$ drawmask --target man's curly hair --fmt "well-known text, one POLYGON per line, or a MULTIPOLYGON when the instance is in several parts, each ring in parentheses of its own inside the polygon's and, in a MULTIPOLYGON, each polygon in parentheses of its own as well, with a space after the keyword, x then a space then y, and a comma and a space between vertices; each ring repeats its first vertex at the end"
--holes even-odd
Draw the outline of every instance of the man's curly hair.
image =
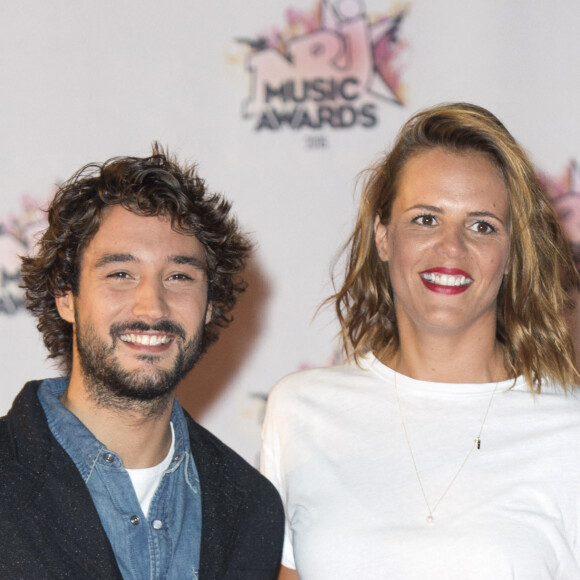
POLYGON ((203 350, 217 340, 220 330, 232 322, 231 312, 240 293, 246 289, 246 283, 240 278, 252 248, 251 242, 240 232, 237 222, 230 214, 231 204, 220 195, 208 192, 204 180, 198 176, 195 165, 184 165, 168 155, 158 143, 154 143, 150 157, 115 157, 101 164, 93 163, 84 166, 59 188, 48 210, 48 227, 39 242, 34 254, 22 258, 22 274, 28 308, 38 320, 37 327, 49 352, 49 358, 58 359, 60 367, 68 374, 72 369, 73 326, 61 318, 57 310, 55 297, 70 292, 78 296, 80 268, 83 252, 98 231, 107 208, 119 205, 137 215, 170 217, 173 230, 195 236, 204 247, 207 261, 208 298, 212 305, 211 318, 205 329, 203 350))

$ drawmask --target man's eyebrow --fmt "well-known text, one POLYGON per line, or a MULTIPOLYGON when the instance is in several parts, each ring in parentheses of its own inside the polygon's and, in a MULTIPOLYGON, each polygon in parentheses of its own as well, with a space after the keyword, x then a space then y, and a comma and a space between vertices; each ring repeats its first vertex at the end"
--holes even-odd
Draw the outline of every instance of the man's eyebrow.
POLYGON ((176 255, 168 257, 169 262, 179 265, 189 265, 197 269, 203 270, 207 270, 207 264, 205 259, 196 256, 190 255, 176 255))
MULTIPOLYGON (((167 262, 179 265, 188 265, 200 270, 207 270, 207 265, 205 259, 192 255, 172 255, 167 258, 167 262)), ((96 267, 98 268, 106 266, 110 264, 119 263, 136 262, 140 261, 132 254, 126 254, 120 253, 118 254, 107 254, 100 258, 96 263, 96 267)))
POLYGON ((112 263, 120 263, 133 262, 137 261, 135 257, 131 254, 107 254, 102 257, 95 263, 97 268, 105 266, 112 263))

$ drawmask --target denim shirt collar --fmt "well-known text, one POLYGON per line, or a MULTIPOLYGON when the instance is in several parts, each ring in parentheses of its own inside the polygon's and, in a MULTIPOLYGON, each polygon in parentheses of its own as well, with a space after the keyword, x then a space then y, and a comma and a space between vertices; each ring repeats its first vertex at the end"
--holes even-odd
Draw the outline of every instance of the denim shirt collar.
MULTIPOLYGON (((43 381, 38 391, 38 396, 47 417, 49 428, 59 443, 67 452, 75 464, 86 484, 91 476, 95 466, 101 456, 106 453, 112 454, 113 460, 112 465, 122 465, 122 461, 119 456, 111 451, 94 436, 76 416, 61 403, 60 398, 69 385, 69 377, 54 378, 43 381)), ((179 467, 184 458, 190 451, 189 438, 186 421, 180 404, 174 399, 171 418, 175 434, 175 450, 174 459, 168 470, 173 471, 179 467)))

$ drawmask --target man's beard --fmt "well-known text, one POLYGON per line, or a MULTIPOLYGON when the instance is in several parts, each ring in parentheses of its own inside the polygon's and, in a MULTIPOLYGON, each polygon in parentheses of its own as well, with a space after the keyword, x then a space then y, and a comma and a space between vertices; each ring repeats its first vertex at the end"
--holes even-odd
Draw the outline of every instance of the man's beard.
POLYGON ((182 326, 170 321, 162 321, 153 325, 137 322, 112 325, 110 331, 112 342, 111 347, 99 338, 92 324, 77 325, 76 334, 76 344, 85 384, 89 393, 99 406, 121 410, 134 410, 149 416, 163 412, 172 398, 179 382, 195 365, 202 353, 204 340, 204 327, 203 322, 194 337, 185 343, 186 335, 182 326), (161 359, 157 354, 143 354, 136 357, 144 363, 141 369, 130 371, 123 369, 116 357, 116 350, 121 334, 147 331, 169 333, 174 334, 178 352, 173 365, 170 369, 159 369, 154 366, 161 359))

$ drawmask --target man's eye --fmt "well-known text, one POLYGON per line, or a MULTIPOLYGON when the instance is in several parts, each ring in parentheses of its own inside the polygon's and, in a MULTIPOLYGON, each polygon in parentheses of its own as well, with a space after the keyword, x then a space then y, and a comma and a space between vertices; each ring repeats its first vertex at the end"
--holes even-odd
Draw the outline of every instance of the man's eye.
POLYGON ((110 274, 109 275, 108 273, 107 278, 116 279, 129 279, 130 275, 126 272, 115 272, 110 274))
POLYGON ((182 273, 176 273, 178 274, 174 274, 169 277, 170 280, 187 281, 192 280, 192 277, 186 274, 182 273))

